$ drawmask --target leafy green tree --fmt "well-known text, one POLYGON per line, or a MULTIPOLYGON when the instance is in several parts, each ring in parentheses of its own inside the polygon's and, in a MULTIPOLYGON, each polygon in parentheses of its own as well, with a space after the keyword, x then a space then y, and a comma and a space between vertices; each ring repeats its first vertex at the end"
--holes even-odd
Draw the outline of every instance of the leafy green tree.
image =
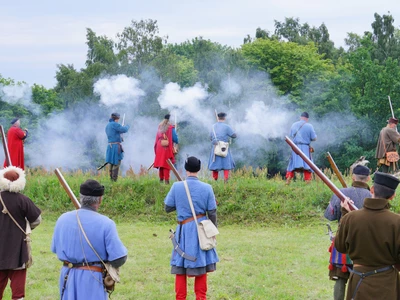
POLYGON ((175 82, 184 87, 192 86, 197 82, 198 71, 195 69, 193 61, 187 57, 175 54, 169 49, 165 49, 160 55, 155 58, 151 65, 155 67, 161 78, 163 82, 175 82))
POLYGON ((117 63, 117 58, 114 52, 114 41, 110 39, 105 36, 97 36, 94 31, 87 27, 87 32, 86 36, 87 40, 86 44, 88 45, 86 65, 89 66, 93 64, 98 63, 108 66, 117 63))
POLYGON ((38 104, 42 107, 43 111, 43 113, 47 115, 55 110, 60 110, 64 107, 62 105, 62 101, 59 97, 55 90, 51 89, 46 89, 44 86, 40 85, 34 84, 32 88, 32 96, 33 102, 38 104))
POLYGON ((280 95, 289 95, 294 102, 301 102, 300 95, 305 83, 314 80, 323 80, 327 73, 335 71, 332 62, 324 59, 322 55, 318 54, 316 46, 311 43, 303 46, 292 42, 286 42, 274 40, 265 40, 259 39, 250 44, 244 44, 242 47, 243 54, 251 65, 270 74, 272 82, 277 86, 280 95))
POLYGON ((157 21, 149 19, 139 21, 139 22, 132 20, 130 27, 125 27, 122 33, 118 33, 117 36, 118 40, 116 44, 116 47, 118 51, 118 57, 122 66, 121 69, 128 75, 132 75, 136 76, 150 64, 161 52, 167 42, 167 37, 162 37, 158 35, 159 31, 157 21))
POLYGON ((317 45, 319 54, 324 54, 325 58, 332 59, 337 59, 337 51, 334 45, 333 41, 331 41, 328 29, 323 22, 319 27, 311 26, 307 23, 301 24, 299 18, 285 18, 285 22, 280 22, 275 20, 275 35, 279 40, 283 40, 282 39, 302 45, 305 45, 311 42, 315 43, 317 45))

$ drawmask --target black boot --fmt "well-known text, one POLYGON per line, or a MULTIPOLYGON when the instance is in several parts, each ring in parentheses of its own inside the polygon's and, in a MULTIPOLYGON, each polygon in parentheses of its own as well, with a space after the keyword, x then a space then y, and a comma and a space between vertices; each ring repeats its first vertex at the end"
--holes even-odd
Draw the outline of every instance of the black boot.
POLYGON ((169 185, 170 181, 169 183, 169 180, 165 180, 165 184, 168 185, 169 185))

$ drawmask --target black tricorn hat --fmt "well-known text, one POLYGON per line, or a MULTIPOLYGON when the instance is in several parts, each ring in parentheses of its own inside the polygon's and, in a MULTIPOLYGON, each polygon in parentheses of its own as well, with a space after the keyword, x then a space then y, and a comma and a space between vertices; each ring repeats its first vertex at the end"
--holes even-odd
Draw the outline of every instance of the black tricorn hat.
POLYGON ((12 124, 16 123, 19 119, 20 118, 15 118, 9 123, 12 124))

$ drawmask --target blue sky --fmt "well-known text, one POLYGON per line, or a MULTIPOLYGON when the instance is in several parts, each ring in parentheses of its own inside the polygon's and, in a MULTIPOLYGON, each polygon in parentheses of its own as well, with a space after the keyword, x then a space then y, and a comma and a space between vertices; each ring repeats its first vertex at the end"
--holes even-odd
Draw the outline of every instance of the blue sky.
POLYGON ((183 1, 169 0, 130 0, 98 1, 86 0, 54 1, 22 1, 18 0, 10 1, 0 0, 0 74, 4 77, 9 77, 18 81, 41 84, 49 88, 54 86, 57 64, 72 64, 78 69, 84 67, 86 52, 86 28, 90 28, 100 35, 105 35, 114 39, 117 33, 130 24, 131 20, 152 19, 158 21, 161 36, 168 35, 168 42, 178 43, 200 36, 228 46, 240 47, 246 34, 254 35, 257 27, 273 31, 274 27, 274 20, 283 21, 285 17, 299 17, 301 23, 307 22, 312 26, 318 26, 325 22, 335 46, 344 46, 344 39, 349 31, 359 34, 371 29, 374 13, 387 14, 389 10, 394 18, 396 27, 400 26, 400 8, 398 1, 392 0, 373 1, 369 0, 338 0, 334 1, 314 0, 301 1, 297 0, 249 0, 245 1, 225 0, 187 0, 183 1))

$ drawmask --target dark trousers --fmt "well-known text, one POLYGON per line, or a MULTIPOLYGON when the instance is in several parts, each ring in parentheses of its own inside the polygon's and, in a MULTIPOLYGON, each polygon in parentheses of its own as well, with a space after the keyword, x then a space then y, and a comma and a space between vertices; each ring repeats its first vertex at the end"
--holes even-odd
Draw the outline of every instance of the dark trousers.
POLYGON ((10 281, 10 285, 12 293, 12 299, 19 299, 25 297, 26 272, 26 268, 21 270, 0 270, 0 299, 4 298, 3 297, 3 294, 8 282, 9 279, 10 281))
POLYGON ((121 162, 120 160, 118 164, 119 165, 116 165, 110 164, 110 170, 109 168, 110 176, 111 180, 113 181, 117 181, 118 177, 119 169, 121 162))

